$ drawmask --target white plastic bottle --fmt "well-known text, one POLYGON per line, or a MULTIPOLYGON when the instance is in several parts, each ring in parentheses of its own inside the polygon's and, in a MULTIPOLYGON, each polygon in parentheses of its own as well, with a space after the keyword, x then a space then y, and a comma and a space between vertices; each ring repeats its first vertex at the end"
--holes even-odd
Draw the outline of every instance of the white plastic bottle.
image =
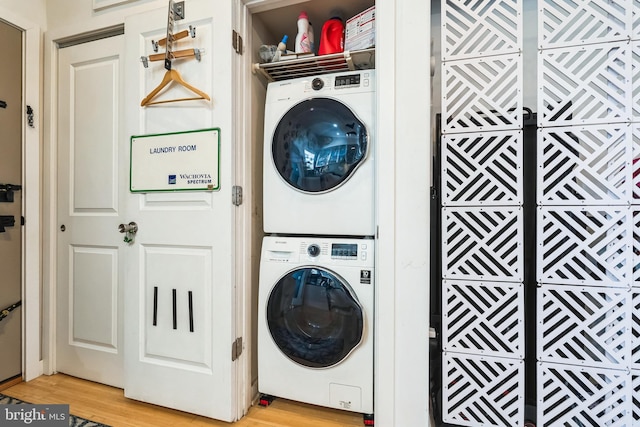
POLYGON ((315 44, 314 33, 313 26, 311 22, 309 22, 309 26, 308 35, 310 42, 310 52, 314 53, 314 55, 316 51, 315 44))
POLYGON ((307 14, 303 10, 300 14, 297 21, 298 31, 295 42, 295 53, 304 53, 311 52, 311 48, 309 36, 309 23, 307 14))

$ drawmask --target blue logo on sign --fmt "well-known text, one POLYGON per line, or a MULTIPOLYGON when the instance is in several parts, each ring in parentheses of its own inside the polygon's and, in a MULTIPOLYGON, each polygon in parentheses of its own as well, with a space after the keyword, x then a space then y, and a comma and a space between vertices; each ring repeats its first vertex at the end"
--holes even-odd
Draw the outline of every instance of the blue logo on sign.
POLYGON ((168 178, 168 184, 176 184, 176 175, 169 175, 168 178))

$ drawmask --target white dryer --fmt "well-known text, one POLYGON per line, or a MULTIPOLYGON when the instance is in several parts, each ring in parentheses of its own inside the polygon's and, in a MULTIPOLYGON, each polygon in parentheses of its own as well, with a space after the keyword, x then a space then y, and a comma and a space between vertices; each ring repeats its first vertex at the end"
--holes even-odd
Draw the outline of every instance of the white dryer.
POLYGON ((280 397, 322 406, 362 413, 367 416, 373 413, 373 377, 374 241, 370 239, 338 239, 311 237, 289 237, 267 236, 263 242, 260 272, 258 317, 258 391, 264 395, 280 397))
POLYGON ((375 83, 374 70, 330 74, 273 82, 268 85, 265 108, 263 184, 264 188, 264 232, 269 233, 327 235, 372 236, 375 231, 374 206, 374 149, 375 83))

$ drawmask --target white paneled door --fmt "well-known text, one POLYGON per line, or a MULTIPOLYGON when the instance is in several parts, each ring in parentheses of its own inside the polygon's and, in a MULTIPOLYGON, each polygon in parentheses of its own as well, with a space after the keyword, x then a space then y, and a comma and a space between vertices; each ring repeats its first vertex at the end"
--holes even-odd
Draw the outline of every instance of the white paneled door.
POLYGON ((56 371, 119 387, 123 387, 123 314, 122 293, 124 273, 123 266, 127 248, 117 230, 125 206, 127 176, 120 164, 127 161, 126 145, 121 144, 123 135, 121 117, 124 36, 117 36, 60 49, 58 83, 58 226, 56 371))
MULTIPOLYGON (((175 19, 173 33, 191 29, 188 36, 174 40, 173 50, 197 49, 199 56, 174 59, 172 66, 190 86, 212 98, 165 102, 177 98, 197 98, 193 91, 173 81, 157 94, 155 105, 141 106, 141 101, 162 82, 166 72, 163 61, 149 61, 146 68, 140 58, 163 53, 166 46, 157 42, 167 36, 168 9, 164 8, 126 17, 125 35, 60 49, 59 54, 58 213, 59 241, 57 312, 57 371, 123 388, 126 397, 231 422, 237 417, 236 371, 238 343, 236 331, 234 268, 235 207, 232 202, 233 173, 232 114, 232 91, 231 2, 216 4, 203 0, 186 2, 183 19, 175 19), (204 133, 219 139, 219 168, 219 186, 207 190, 130 192, 130 167, 137 171, 148 166, 144 161, 130 165, 130 144, 141 139, 134 136, 173 134, 214 128, 218 131, 204 133), (137 234, 119 234, 119 224, 137 223, 137 234)), ((207 161, 188 162, 175 157, 162 164, 174 169, 177 176, 199 174, 192 168, 207 161)), ((163 140, 170 146, 172 138, 163 140)))
MULTIPOLYGON (((152 101, 165 101, 143 107, 140 102, 159 86, 167 74, 163 61, 149 61, 146 68, 140 58, 156 54, 154 47, 159 40, 158 55, 166 52, 161 40, 167 36, 168 10, 164 8, 128 17, 125 22, 126 59, 125 110, 128 143, 131 136, 170 134, 214 128, 219 129, 219 190, 137 192, 128 194, 126 223, 134 220, 140 229, 126 249, 127 265, 125 299, 125 393, 127 397, 231 422, 236 416, 236 364, 232 352, 236 340, 234 266, 234 206, 232 202, 233 170, 232 114, 233 110, 232 89, 231 2, 192 1, 185 2, 184 19, 176 19, 173 25, 174 34, 193 28, 189 36, 175 40, 172 47, 175 52, 196 49, 201 55, 173 60, 172 67, 188 84, 212 98, 167 102, 175 99, 198 98, 198 94, 176 82, 169 83, 152 101)), ((163 164, 171 170, 158 185, 162 187, 172 182, 171 176, 200 176, 202 161, 189 162, 179 155, 180 147, 173 151, 166 148, 180 145, 169 136, 161 146, 150 148, 148 156, 164 156, 168 159, 163 164)), ((143 176, 150 163, 143 160, 132 165, 134 172, 143 176)), ((217 132, 206 132, 215 139, 217 132)))

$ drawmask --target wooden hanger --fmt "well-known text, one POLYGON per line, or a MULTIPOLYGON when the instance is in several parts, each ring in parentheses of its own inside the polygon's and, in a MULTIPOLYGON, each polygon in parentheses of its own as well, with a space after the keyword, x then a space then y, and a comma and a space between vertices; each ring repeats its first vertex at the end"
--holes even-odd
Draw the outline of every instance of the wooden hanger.
MULTIPOLYGON (((199 60, 201 55, 203 51, 202 49, 188 48, 190 49, 185 49, 177 51, 173 51, 172 54, 173 59, 178 59, 191 57, 195 57, 199 60)), ((147 57, 150 62, 166 60, 165 59, 166 54, 162 53, 152 54, 147 57)))
MULTIPOLYGON (((186 37, 190 35, 195 38, 195 28, 190 26, 190 29, 186 29, 174 34, 173 35, 173 41, 176 41, 186 37)), ((167 43, 167 37, 165 37, 155 42, 153 42, 154 45, 161 46, 165 46, 167 43)))
POLYGON ((165 72, 162 82, 145 97, 141 102, 141 106, 145 106, 163 103, 175 102, 201 99, 210 100, 210 97, 205 93, 184 81, 182 77, 177 70, 170 69, 165 72), (171 99, 152 102, 156 95, 161 92, 163 88, 164 88, 172 82, 175 82, 195 93, 198 97, 183 98, 171 99))
MULTIPOLYGON (((174 16, 175 12, 173 0, 169 0, 169 5, 167 27, 167 35, 163 42, 166 44, 166 50, 164 56, 165 61, 164 65, 167 70, 160 84, 147 95, 141 102, 141 107, 157 104, 201 99, 210 100, 210 97, 205 93, 184 81, 184 80, 177 70, 172 69, 172 60, 176 57, 173 51, 173 43, 176 39, 173 30, 175 20, 174 16), (155 97, 168 85, 173 82, 175 82, 195 93, 198 97, 170 99, 152 102, 155 97)), ((185 50, 180 53, 188 52, 190 50, 185 50)), ((195 50, 191 51, 195 54, 195 50)))

